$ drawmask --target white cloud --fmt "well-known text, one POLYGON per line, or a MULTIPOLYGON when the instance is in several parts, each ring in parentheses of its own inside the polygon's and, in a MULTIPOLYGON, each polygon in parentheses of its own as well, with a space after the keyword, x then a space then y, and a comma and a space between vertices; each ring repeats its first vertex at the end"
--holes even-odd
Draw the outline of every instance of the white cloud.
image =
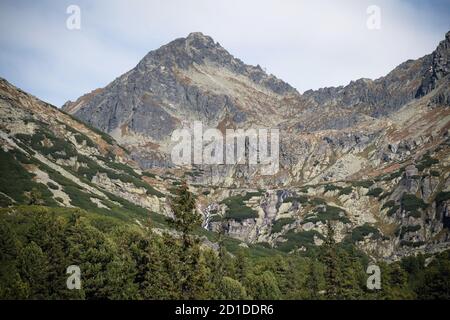
POLYGON ((86 92, 106 84, 135 65, 146 53, 178 37, 184 36, 193 31, 200 31, 211 36, 234 55, 247 63, 258 64, 302 91, 326 86, 343 85, 352 80, 362 77, 376 78, 385 74, 398 64, 410 58, 417 58, 433 50, 449 27, 449 13, 432 11, 432 6, 418 8, 414 3, 397 0, 366 1, 354 0, 340 1, 248 0, 244 1, 230 0, 197 0, 107 1, 94 1, 39 2, 32 5, 18 5, 6 2, 0 5, 0 41, 2 45, 0 56, 0 75, 39 97, 58 105, 69 99, 73 99, 86 92), (70 31, 65 28, 66 7, 73 3, 81 7, 81 31, 70 31), (381 9, 381 30, 368 30, 366 26, 366 7, 376 3, 381 9))

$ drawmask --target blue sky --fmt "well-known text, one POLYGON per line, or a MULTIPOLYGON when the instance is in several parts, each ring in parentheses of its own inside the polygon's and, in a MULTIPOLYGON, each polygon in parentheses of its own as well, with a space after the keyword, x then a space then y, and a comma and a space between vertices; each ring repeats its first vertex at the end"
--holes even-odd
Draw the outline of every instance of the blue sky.
POLYGON ((415 0, 344 0, 340 1, 258 0, 148 0, 44 1, 1 0, 0 5, 0 76, 40 98, 58 106, 96 88, 104 86, 136 65, 145 54, 176 38, 185 36, 194 31, 200 31, 211 36, 234 55, 249 64, 259 64, 269 72, 288 82, 300 91, 328 86, 344 85, 360 77, 377 78, 384 75, 403 61, 420 57, 433 51, 450 27, 450 0, 423 1, 415 0), (67 7, 73 4, 81 8, 81 30, 66 29, 67 7), (366 25, 368 17, 366 10, 371 4, 380 7, 381 26, 380 30, 369 30, 366 25))

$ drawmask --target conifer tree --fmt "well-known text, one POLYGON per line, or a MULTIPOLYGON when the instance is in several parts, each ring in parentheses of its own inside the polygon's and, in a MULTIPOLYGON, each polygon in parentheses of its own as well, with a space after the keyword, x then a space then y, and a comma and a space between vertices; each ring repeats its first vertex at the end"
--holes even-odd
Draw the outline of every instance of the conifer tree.
POLYGON ((195 298, 201 293, 201 289, 205 284, 205 280, 200 260, 201 251, 197 237, 193 233, 197 228, 201 226, 201 216, 196 212, 195 199, 194 195, 190 192, 186 181, 183 181, 175 193, 175 196, 170 199, 170 205, 173 212, 173 218, 169 220, 170 225, 174 227, 181 235, 182 242, 181 245, 181 251, 179 257, 179 280, 180 284, 181 298, 186 299, 191 299, 195 298))
POLYGON ((322 260, 325 265, 325 286, 326 297, 329 299, 335 299, 339 297, 337 297, 339 285, 339 265, 336 245, 334 237, 334 227, 328 219, 327 224, 327 231, 326 238, 324 244, 322 260))

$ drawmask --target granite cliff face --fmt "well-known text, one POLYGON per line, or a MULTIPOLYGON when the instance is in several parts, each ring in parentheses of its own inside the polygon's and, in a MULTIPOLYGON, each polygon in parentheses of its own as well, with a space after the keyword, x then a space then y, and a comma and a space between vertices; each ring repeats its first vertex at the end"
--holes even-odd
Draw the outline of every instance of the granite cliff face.
POLYGON ((81 98, 73 103, 66 103, 63 109, 73 114, 103 131, 108 132, 120 142, 130 147, 136 157, 143 167, 148 167, 163 164, 160 158, 166 159, 166 166, 169 161, 166 157, 168 141, 173 130, 195 120, 201 120, 205 125, 216 127, 228 121, 238 126, 251 122, 267 123, 267 114, 274 112, 274 122, 282 120, 282 113, 275 109, 286 107, 288 98, 299 96, 297 91, 289 85, 271 75, 267 75, 261 68, 247 65, 232 56, 217 43, 210 38, 199 33, 192 33, 186 38, 178 39, 146 55, 135 68, 118 78, 106 87, 81 98))
POLYGON ((449 62, 450 32, 432 53, 419 59, 406 61, 385 76, 375 80, 359 79, 345 86, 306 91, 302 94, 283 81, 265 73, 262 68, 247 65, 235 58, 211 38, 200 33, 192 33, 186 38, 178 39, 146 55, 136 67, 106 86, 65 104, 63 109, 95 127, 110 134, 131 152, 131 156, 142 168, 176 177, 186 176, 198 196, 199 210, 204 214, 204 227, 211 230, 225 229, 228 235, 249 243, 260 243, 284 251, 307 250, 312 245, 321 245, 326 221, 332 220, 337 230, 337 241, 353 242, 376 258, 393 259, 419 251, 434 252, 449 247, 449 133, 450 123, 449 62), (171 148, 170 135, 174 129, 190 125, 195 120, 202 121, 204 125, 220 129, 267 127, 280 129, 280 171, 273 176, 262 176, 254 167, 247 165, 199 165, 186 168, 174 166, 169 157, 171 148))
MULTIPOLYGON (((281 174, 268 180, 254 173, 251 168, 240 166, 230 166, 219 168, 203 167, 201 171, 209 174, 197 175, 197 183, 229 184, 230 179, 242 186, 250 182, 262 185, 288 185, 294 182, 304 183, 316 177, 334 179, 328 169, 341 160, 346 163, 350 163, 344 156, 358 158, 354 150, 361 151, 384 136, 388 128, 397 124, 390 117, 408 104, 448 106, 448 61, 449 33, 433 53, 416 60, 410 60, 400 65, 386 76, 375 80, 363 79, 355 81, 344 87, 326 88, 306 92, 302 95, 289 85, 271 75, 267 75, 261 68, 247 65, 235 58, 211 38, 200 33, 192 33, 186 38, 180 38, 146 55, 135 68, 115 80, 107 86, 82 97, 75 102, 66 103, 63 109, 99 129, 109 133, 131 150, 133 157, 143 168, 172 167, 169 155, 171 147, 170 136, 174 129, 190 125, 194 120, 202 121, 204 125, 221 129, 230 128, 269 127, 281 129, 281 174)), ((333 176, 346 178, 359 171, 364 159, 353 159, 354 165, 333 176)), ((386 160, 389 156, 381 154, 377 161, 386 160)))

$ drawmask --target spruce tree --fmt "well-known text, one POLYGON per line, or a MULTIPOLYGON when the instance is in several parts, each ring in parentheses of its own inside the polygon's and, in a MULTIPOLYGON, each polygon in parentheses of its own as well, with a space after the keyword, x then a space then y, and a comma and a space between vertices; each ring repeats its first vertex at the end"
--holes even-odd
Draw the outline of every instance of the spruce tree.
POLYGON ((206 281, 200 259, 201 257, 200 247, 198 239, 193 233, 197 228, 201 226, 201 216, 196 212, 195 199, 194 195, 190 192, 186 181, 183 181, 179 187, 175 192, 175 196, 170 199, 170 204, 173 214, 173 218, 169 220, 170 225, 174 227, 181 235, 181 251, 179 257, 179 266, 181 269, 179 273, 179 278, 181 298, 186 299, 192 299, 199 296, 206 281))
POLYGON ((325 291, 327 299, 334 299, 338 298, 339 278, 339 265, 337 251, 337 247, 334 238, 334 227, 328 219, 327 224, 327 232, 325 241, 323 249, 323 253, 322 260, 325 265, 326 270, 325 271, 325 291))

